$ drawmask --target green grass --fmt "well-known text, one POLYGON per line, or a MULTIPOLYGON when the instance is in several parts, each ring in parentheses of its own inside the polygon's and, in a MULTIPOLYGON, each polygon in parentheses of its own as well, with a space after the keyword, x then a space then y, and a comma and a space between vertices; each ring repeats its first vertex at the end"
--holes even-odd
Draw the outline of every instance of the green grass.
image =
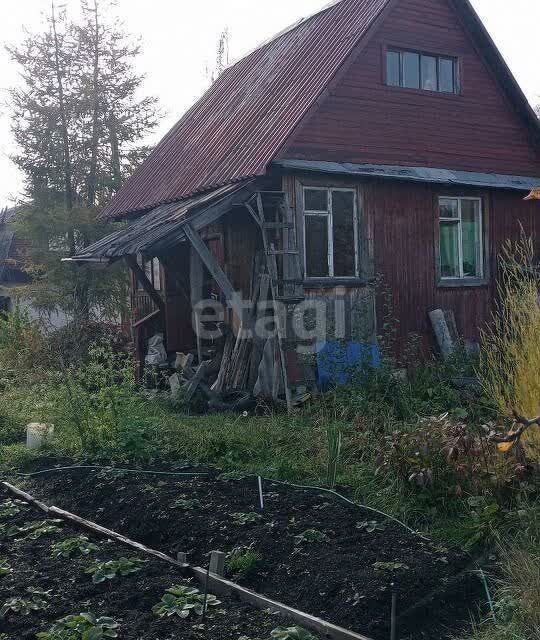
POLYGON ((400 381, 386 364, 379 372, 364 373, 358 383, 324 395, 291 415, 274 411, 264 415, 192 415, 178 412, 164 396, 150 400, 137 391, 129 360, 98 348, 74 371, 60 371, 45 367, 29 373, 23 370, 3 380, 0 395, 0 470, 24 468, 35 456, 24 447, 24 425, 32 421, 54 424, 54 435, 45 454, 147 467, 180 462, 215 465, 227 471, 240 471, 293 482, 323 486, 329 478, 329 433, 341 432, 342 448, 336 467, 336 485, 353 494, 360 503, 379 509, 447 544, 503 545, 502 559, 516 549, 526 555, 513 557, 514 573, 504 561, 504 574, 496 596, 501 612, 496 625, 487 622, 478 626, 470 640, 536 639, 538 592, 527 588, 521 577, 536 585, 530 548, 540 541, 540 508, 537 476, 522 482, 499 454, 449 462, 445 448, 453 439, 452 425, 463 420, 472 439, 478 438, 478 425, 493 416, 491 405, 481 399, 473 402, 459 395, 449 381, 460 369, 459 362, 421 365, 412 372, 411 382, 400 381), (423 473, 429 467, 433 481, 421 486, 408 480, 412 473, 423 473), (447 420, 427 419, 448 412, 447 420), (508 602, 519 604, 508 614, 508 602))

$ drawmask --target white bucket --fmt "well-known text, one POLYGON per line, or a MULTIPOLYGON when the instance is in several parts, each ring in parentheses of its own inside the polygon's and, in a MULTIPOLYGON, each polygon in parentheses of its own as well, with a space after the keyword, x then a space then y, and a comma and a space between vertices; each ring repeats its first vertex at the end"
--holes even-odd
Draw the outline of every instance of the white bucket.
POLYGON ((54 428, 52 425, 41 423, 31 423, 26 426, 27 440, 27 448, 31 450, 39 450, 44 446, 46 439, 52 435, 54 428))

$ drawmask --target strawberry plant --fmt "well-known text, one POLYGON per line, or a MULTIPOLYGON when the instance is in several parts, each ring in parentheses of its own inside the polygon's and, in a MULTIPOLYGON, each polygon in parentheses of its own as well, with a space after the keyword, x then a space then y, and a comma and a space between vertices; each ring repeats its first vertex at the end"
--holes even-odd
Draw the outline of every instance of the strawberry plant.
POLYGON ((6 499, 0 503, 0 517, 3 518, 7 517, 11 517, 17 514, 21 511, 21 506, 27 504, 22 501, 18 500, 6 499))
POLYGON ((118 560, 113 560, 104 562, 96 561, 84 572, 92 575, 92 583, 97 584, 101 583, 107 580, 111 580, 119 576, 126 576, 140 571, 146 561, 135 557, 129 558, 122 557, 118 560))
MULTIPOLYGON (((205 612, 205 596, 196 588, 178 585, 173 585, 171 588, 167 589, 160 602, 153 607, 152 612, 160 617, 170 617, 175 615, 183 619, 188 617, 192 613, 202 616, 205 612)), ((207 595, 206 602, 206 608, 210 607, 214 607, 222 603, 213 595, 207 595)))
POLYGON ((261 515, 255 512, 243 513, 241 512, 231 513, 231 515, 234 521, 234 524, 244 526, 248 524, 252 524, 258 522, 262 519, 261 515))
POLYGON ((296 626, 290 627, 279 627, 275 629, 271 632, 271 638, 277 640, 316 640, 316 637, 308 631, 300 627, 296 626))
POLYGON ((12 527, 8 529, 6 535, 9 537, 15 537, 21 534, 23 535, 17 541, 30 540, 35 540, 39 538, 43 535, 46 535, 60 531, 62 529, 57 525, 62 524, 63 520, 53 519, 54 520, 35 521, 26 523, 21 527, 12 527))
POLYGON ((173 503, 172 508, 178 508, 182 510, 193 510, 197 509, 201 507, 201 502, 197 499, 178 499, 173 503))
POLYGON ((356 526, 357 529, 366 531, 368 533, 373 533, 376 531, 384 531, 384 525, 374 520, 372 521, 366 521, 357 523, 356 526))
POLYGON ((12 569, 10 565, 9 565, 7 561, 0 560, 0 578, 10 574, 12 573, 12 569))
POLYGON ((316 543, 329 542, 330 540, 329 536, 325 534, 325 533, 315 529, 308 529, 303 532, 295 537, 296 544, 311 543, 316 543))
POLYGON ((37 633, 36 638, 39 640, 103 640, 109 638, 118 638, 117 630, 119 625, 112 618, 104 617, 96 618, 92 613, 82 613, 77 615, 69 615, 59 620, 46 632, 37 633))
POLYGON ((31 612, 45 609, 48 605, 47 599, 50 595, 51 591, 44 591, 40 589, 29 587, 27 590, 30 596, 20 597, 14 597, 6 601, 0 609, 0 619, 4 618, 10 611, 20 614, 24 616, 29 615, 31 612))
POLYGON ((52 558, 69 558, 75 555, 88 555, 93 552, 98 550, 99 548, 96 544, 90 543, 87 537, 82 535, 70 538, 51 545, 52 558))

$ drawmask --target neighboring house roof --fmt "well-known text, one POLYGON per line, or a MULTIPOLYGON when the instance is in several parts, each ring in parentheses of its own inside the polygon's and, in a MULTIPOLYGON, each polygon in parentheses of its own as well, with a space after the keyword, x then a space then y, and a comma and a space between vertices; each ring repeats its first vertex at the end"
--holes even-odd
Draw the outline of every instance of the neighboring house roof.
MULTIPOLYGON (((180 201, 195 194, 248 178, 262 175, 303 119, 361 50, 386 14, 400 0, 341 0, 280 34, 225 71, 202 98, 190 109, 156 147, 150 156, 124 185, 102 215, 109 217, 119 217, 144 211, 163 204, 180 201)), ((520 114, 532 132, 538 133, 538 123, 528 102, 468 0, 451 0, 460 16, 520 114)))

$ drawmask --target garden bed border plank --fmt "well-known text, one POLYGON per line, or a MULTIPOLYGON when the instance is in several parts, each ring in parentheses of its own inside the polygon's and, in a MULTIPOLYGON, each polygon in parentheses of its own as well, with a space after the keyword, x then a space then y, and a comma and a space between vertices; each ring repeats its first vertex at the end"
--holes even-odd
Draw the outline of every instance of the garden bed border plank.
POLYGON ((50 507, 9 483, 5 481, 1 483, 9 492, 35 506, 46 513, 57 516, 63 520, 74 523, 95 533, 117 541, 125 545, 174 565, 178 568, 184 576, 192 576, 203 585, 208 587, 214 592, 224 595, 234 594, 239 600, 247 603, 259 609, 282 613, 297 623, 327 639, 336 640, 372 640, 365 636, 338 626, 274 600, 239 585, 200 567, 194 567, 186 563, 179 562, 166 554, 134 541, 116 532, 69 512, 54 506, 50 507))
POLYGON ((95 533, 117 541, 125 545, 174 565, 185 572, 189 565, 179 562, 173 558, 159 551, 149 548, 142 544, 132 540, 116 532, 64 510, 54 506, 49 507, 32 496, 7 482, 1 483, 12 493, 43 510, 48 514, 56 516, 61 519, 78 525, 95 533))
POLYGON ((272 611, 284 614, 295 622, 327 639, 336 640, 372 640, 366 636, 348 630, 269 598, 228 580, 201 567, 190 566, 189 571, 204 587, 208 579, 209 591, 223 595, 235 595, 241 600, 259 609, 272 611))

